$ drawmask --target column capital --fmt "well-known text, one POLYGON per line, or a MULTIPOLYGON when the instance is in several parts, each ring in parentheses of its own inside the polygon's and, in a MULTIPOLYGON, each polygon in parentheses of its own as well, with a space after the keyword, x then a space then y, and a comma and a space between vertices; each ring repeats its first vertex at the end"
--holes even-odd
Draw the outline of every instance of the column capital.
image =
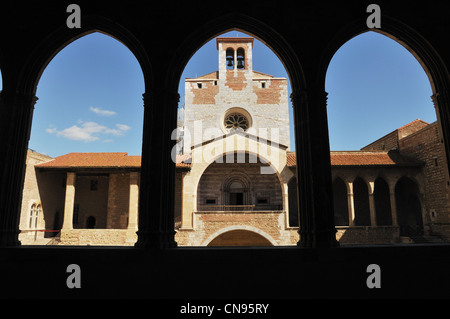
POLYGON ((292 92, 290 96, 291 102, 295 105, 301 106, 308 102, 314 102, 327 105, 328 94, 325 90, 317 89, 318 88, 314 88, 312 89, 303 89, 295 91, 292 92))
POLYGON ((435 108, 438 109, 439 93, 437 92, 431 96, 432 101, 435 108))
POLYGON ((152 107, 153 104, 159 99, 164 98, 162 99, 167 99, 172 103, 178 103, 180 99, 180 96, 178 92, 170 90, 163 88, 157 88, 159 89, 154 89, 150 91, 146 92, 142 94, 144 103, 144 107, 152 107))
POLYGON ((13 92, 2 90, 4 91, 0 91, 0 104, 13 105, 16 107, 25 107, 30 106, 28 107, 34 108, 34 106, 38 99, 34 94, 29 94, 18 92, 13 92))

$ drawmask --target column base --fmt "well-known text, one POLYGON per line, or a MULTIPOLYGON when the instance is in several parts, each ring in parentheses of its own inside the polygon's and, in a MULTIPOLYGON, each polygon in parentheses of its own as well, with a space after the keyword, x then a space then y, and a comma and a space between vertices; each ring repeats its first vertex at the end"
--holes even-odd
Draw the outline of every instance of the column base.
POLYGON ((21 231, 19 230, 11 230, 5 229, 7 230, 0 230, 0 247, 14 247, 21 246, 21 243, 18 238, 21 231))
POLYGON ((135 247, 145 249, 155 249, 160 250, 164 249, 175 248, 178 246, 176 241, 174 239, 175 231, 167 232, 153 232, 137 231, 138 239, 136 243, 135 242, 135 247))
POLYGON ((336 239, 336 229, 331 230, 319 231, 298 231, 299 235, 300 235, 300 239, 297 244, 298 247, 307 248, 328 248, 339 247, 339 243, 336 239))

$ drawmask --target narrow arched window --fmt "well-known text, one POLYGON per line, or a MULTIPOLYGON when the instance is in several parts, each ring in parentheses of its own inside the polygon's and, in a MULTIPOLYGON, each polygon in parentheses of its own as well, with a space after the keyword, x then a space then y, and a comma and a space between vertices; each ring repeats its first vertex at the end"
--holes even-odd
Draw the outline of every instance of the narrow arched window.
POLYGON ((39 215, 41 209, 41 205, 37 205, 34 203, 31 207, 29 217, 29 228, 32 229, 36 229, 38 225, 38 221, 39 215))
POLYGON ((240 69, 244 69, 245 67, 245 53, 244 49, 240 48, 237 51, 237 68, 240 69))
POLYGON ((230 48, 226 50, 226 69, 234 69, 234 50, 230 48))

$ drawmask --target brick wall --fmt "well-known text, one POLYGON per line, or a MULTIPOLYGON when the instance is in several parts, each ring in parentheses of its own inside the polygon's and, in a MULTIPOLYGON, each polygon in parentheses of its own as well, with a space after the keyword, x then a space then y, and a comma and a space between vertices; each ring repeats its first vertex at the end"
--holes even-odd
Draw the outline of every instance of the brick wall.
POLYGON ((448 177, 446 166, 446 158, 444 148, 438 130, 438 123, 436 122, 404 138, 399 141, 400 149, 401 153, 415 158, 424 161, 425 165, 423 169, 424 179, 424 205, 427 212, 428 220, 424 220, 424 223, 432 221, 430 215, 431 210, 435 210, 435 218, 434 222, 441 223, 450 223, 450 211, 448 177))
POLYGON ((129 207, 130 181, 130 173, 117 173, 115 174, 109 174, 108 202, 107 209, 107 223, 106 228, 124 229, 127 228, 127 224, 129 207))

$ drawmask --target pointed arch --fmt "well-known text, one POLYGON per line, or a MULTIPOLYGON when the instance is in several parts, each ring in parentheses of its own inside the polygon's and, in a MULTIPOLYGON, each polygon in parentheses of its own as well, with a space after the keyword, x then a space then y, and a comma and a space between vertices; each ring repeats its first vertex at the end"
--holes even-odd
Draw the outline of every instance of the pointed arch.
POLYGON ((103 33, 114 38, 123 44, 133 53, 140 65, 143 73, 145 89, 146 92, 151 90, 153 81, 152 69, 148 55, 140 40, 134 36, 131 32, 108 18, 96 15, 87 15, 82 17, 82 22, 83 28, 77 29, 68 29, 65 23, 48 36, 47 40, 40 43, 30 55, 22 70, 18 90, 27 94, 35 95, 39 80, 46 67, 57 54, 68 45, 74 41, 86 35, 96 32, 103 33))
POLYGON ((301 64, 296 53, 285 39, 272 28, 257 19, 241 13, 230 13, 211 20, 203 25, 202 28, 193 31, 178 47, 177 52, 183 52, 183 54, 174 54, 165 80, 166 86, 175 92, 176 91, 183 72, 190 59, 204 44, 221 34, 232 30, 236 30, 249 33, 270 48, 283 64, 289 77, 292 88, 301 88, 307 86, 301 64))
POLYGON ((336 177, 333 182, 333 203, 334 207, 335 225, 338 226, 349 226, 348 202, 347 190, 347 186, 343 179, 336 177))
MULTIPOLYGON (((382 29, 368 29, 365 21, 366 17, 359 18, 348 24, 344 28, 337 30, 333 39, 329 41, 320 59, 317 75, 317 82, 325 91, 325 81, 328 67, 333 57, 340 47, 354 37, 363 33, 371 31, 382 34, 402 45, 413 55, 424 70, 429 79, 433 95, 432 96, 433 102, 435 106, 440 130, 441 130, 447 159, 449 158, 450 154, 450 75, 446 65, 439 54, 423 36, 406 24, 383 13, 383 25, 382 29)), ((448 163, 449 168, 450 170, 450 161, 448 163)))

